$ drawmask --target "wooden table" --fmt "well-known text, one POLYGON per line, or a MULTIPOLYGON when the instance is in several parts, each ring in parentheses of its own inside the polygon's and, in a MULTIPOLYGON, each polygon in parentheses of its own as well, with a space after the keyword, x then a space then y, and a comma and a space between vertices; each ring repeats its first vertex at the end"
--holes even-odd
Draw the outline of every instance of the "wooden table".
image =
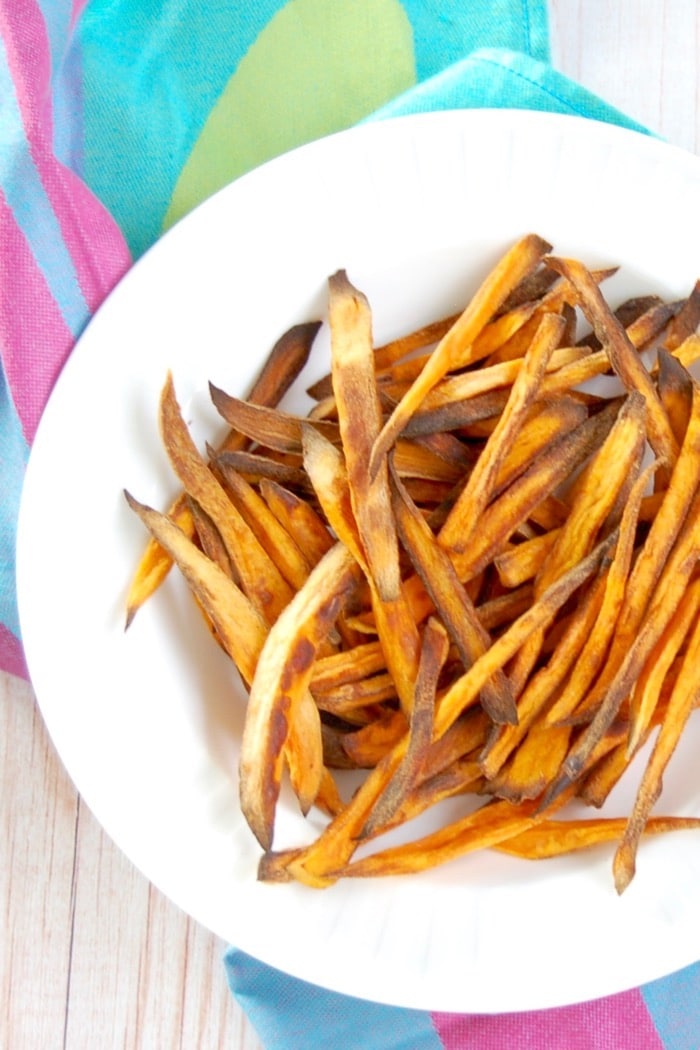
MULTIPOLYGON (((225 985, 221 959, 225 944, 187 917, 148 883, 105 835, 78 796, 49 741, 29 685, 4 674, 0 678, 0 810, 2 814, 3 863, 0 869, 0 904, 4 918, 0 1045, 5 1050, 107 1049, 259 1050, 261 1043, 225 985)), ((616 0, 550 0, 553 65, 675 144, 700 153, 700 7, 695 0, 616 0)))

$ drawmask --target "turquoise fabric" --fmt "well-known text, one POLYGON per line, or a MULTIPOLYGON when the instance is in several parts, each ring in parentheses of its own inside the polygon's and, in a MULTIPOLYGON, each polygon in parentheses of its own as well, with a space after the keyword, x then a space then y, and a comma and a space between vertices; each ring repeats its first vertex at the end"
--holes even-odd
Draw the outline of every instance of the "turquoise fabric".
POLYGON ((525 54, 504 49, 482 48, 387 104, 373 117, 384 118, 436 110, 468 108, 509 108, 548 111, 585 117, 619 125, 647 134, 647 129, 598 97, 563 75, 546 62, 539 61, 525 54))

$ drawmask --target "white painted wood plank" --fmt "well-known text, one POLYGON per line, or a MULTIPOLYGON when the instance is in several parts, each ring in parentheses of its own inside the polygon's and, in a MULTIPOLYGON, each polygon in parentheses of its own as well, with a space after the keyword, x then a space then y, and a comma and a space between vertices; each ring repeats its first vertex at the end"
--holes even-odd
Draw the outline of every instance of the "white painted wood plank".
POLYGON ((77 802, 57 764, 28 685, 10 676, 0 675, 0 825, 2 837, 2 862, 0 866, 0 903, 3 919, 0 985, 0 1046, 17 1050, 58 1050, 62 1047, 68 977, 71 928, 71 889, 74 861, 74 836, 77 802))
POLYGON ((596 0, 549 0, 552 65, 668 141, 691 151, 700 153, 700 7, 695 0, 596 0))

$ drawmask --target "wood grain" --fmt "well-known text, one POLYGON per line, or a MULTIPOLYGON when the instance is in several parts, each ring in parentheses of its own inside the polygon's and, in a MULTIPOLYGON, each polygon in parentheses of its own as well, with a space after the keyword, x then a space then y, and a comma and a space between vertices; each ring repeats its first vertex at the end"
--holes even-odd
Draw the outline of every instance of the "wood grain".
MULTIPOLYGON (((0 903, 4 922, 0 977, 0 1047, 10 1050, 216 1050, 261 1050, 261 1043, 225 985, 221 958, 225 945, 187 917, 144 879, 102 831, 74 789, 52 747, 28 684, 0 673, 0 810, 3 850, 0 868, 0 903)), ((695 0, 617 0, 552 0, 549 6, 553 65, 672 143, 700 153, 700 7, 695 0)))

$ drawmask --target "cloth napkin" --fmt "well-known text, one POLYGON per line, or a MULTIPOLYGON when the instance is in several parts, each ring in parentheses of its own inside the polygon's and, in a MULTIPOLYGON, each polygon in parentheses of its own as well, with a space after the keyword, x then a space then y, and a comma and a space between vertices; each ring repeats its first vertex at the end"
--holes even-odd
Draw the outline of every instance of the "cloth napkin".
MULTIPOLYGON (((0 465, 0 668, 26 676, 16 606, 13 550, 23 475, 37 424, 58 373, 89 318, 127 269, 166 229, 217 188, 284 150, 360 121, 428 110, 464 107, 514 107, 570 113, 644 130, 601 100, 556 72, 549 64, 547 9, 543 0, 261 0, 211 4, 196 0, 14 0, 0 0, 0 465)), ((700 964, 628 992, 565 1008, 499 1016, 442 1014, 384 1006, 332 993, 274 970, 233 947, 225 953, 223 976, 269 1050, 370 1047, 374 1050, 494 1050, 529 1047, 539 1050, 695 1050, 700 1044, 700 964)))

